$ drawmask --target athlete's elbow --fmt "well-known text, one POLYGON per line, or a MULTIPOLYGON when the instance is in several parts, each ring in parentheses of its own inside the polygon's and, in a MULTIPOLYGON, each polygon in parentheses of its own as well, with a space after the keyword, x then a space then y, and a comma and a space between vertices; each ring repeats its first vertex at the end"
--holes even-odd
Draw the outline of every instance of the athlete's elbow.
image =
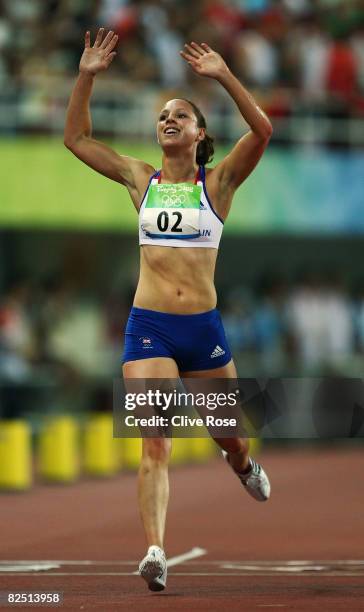
POLYGON ((75 137, 74 135, 66 134, 65 132, 64 137, 64 146, 68 149, 72 151, 73 151, 79 142, 82 137, 83 136, 79 136, 75 137))
POLYGON ((268 144, 272 136, 273 132, 273 127, 269 120, 260 128, 259 133, 259 135, 258 133, 259 138, 263 143, 268 144))
POLYGON ((270 121, 269 121, 266 127, 266 138, 268 142, 271 138, 273 134, 273 127, 270 121))
POLYGON ((273 127, 267 114, 260 108, 258 108, 260 115, 260 120, 256 124, 256 129, 254 130, 259 138, 267 143, 268 143, 272 135, 273 131, 273 127))
POLYGON ((65 137, 63 143, 66 148, 70 150, 72 150, 72 141, 70 139, 66 138, 65 137))
POLYGON ((64 146, 69 149, 72 150, 73 147, 77 139, 72 135, 66 132, 64 134, 64 146))

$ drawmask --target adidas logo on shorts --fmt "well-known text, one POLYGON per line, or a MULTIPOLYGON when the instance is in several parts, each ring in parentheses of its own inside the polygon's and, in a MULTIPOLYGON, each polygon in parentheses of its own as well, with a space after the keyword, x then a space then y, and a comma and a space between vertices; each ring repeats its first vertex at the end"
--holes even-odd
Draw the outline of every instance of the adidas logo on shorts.
POLYGON ((225 354, 225 350, 223 350, 218 344, 213 351, 210 356, 210 358, 213 358, 221 356, 225 354))

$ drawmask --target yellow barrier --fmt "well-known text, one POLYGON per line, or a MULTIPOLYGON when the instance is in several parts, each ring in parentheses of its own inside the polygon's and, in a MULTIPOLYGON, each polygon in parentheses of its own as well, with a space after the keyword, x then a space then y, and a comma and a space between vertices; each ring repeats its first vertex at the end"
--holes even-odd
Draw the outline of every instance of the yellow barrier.
POLYGON ((98 476, 109 476, 115 474, 118 470, 120 466, 120 445, 119 440, 113 438, 113 419, 111 414, 97 414, 91 416, 86 425, 84 436, 83 456, 84 462, 84 469, 87 474, 98 476))
POLYGON ((261 441, 259 438, 255 437, 256 438, 250 438, 249 440, 250 444, 249 453, 251 456, 256 457, 259 453, 261 449, 261 441))
POLYGON ((38 467, 40 476, 48 481, 61 482, 67 483, 76 480, 79 474, 79 428, 74 418, 67 416, 59 416, 52 419, 46 423, 43 430, 40 434, 38 442, 38 467))
POLYGON ((191 439, 187 438, 172 438, 172 448, 171 459, 170 461, 171 465, 179 465, 188 463, 192 461, 191 452, 191 439))
POLYGON ((190 443, 191 461, 198 463, 202 463, 208 461, 212 457, 217 455, 218 449, 216 444, 213 439, 209 437, 203 438, 191 438, 190 443))
POLYGON ((26 490, 31 486, 32 482, 31 438, 30 426, 25 421, 19 420, 0 421, 0 489, 13 490, 26 490))
POLYGON ((141 438, 121 438, 121 443, 122 463, 124 468, 131 469, 136 469, 139 467, 142 453, 142 442, 141 438))

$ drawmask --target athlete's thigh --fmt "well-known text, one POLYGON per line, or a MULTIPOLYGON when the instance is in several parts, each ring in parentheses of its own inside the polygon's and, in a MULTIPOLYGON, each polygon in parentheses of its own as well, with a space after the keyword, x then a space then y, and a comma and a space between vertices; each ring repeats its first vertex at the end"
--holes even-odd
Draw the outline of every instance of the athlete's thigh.
POLYGON ((129 361, 123 364, 122 370, 124 379, 132 378, 136 379, 137 378, 153 379, 162 378, 175 379, 179 378, 179 374, 177 364, 173 359, 165 357, 154 357, 156 358, 138 359, 140 360, 129 361))
POLYGON ((181 372, 178 375, 182 378, 219 378, 223 379, 225 378, 230 379, 237 378, 237 373, 235 365, 232 359, 226 365, 219 368, 204 370, 181 372))
MULTIPOLYGON (((155 391, 160 390, 173 390, 176 385, 176 381, 179 377, 178 368, 175 361, 171 358, 159 357, 124 362, 122 369, 125 385, 127 392, 140 393, 144 393, 149 390, 155 391), (154 379, 164 379, 162 382, 154 379)), ((171 430, 169 426, 165 427, 157 425, 156 426, 146 427, 140 429, 143 442, 143 456, 166 456, 170 454, 171 450, 171 430)), ((158 409, 154 406, 150 405, 146 405, 142 407, 138 407, 135 414, 141 418, 146 418, 152 415, 159 415, 158 409)))

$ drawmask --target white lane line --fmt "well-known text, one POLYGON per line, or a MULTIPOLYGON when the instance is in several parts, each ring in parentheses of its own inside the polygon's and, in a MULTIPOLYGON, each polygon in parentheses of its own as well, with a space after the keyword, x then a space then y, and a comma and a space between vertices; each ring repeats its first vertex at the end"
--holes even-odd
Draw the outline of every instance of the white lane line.
POLYGON ((234 570, 249 574, 256 575, 262 572, 266 572, 280 574, 297 574, 301 575, 306 574, 334 572, 339 572, 344 575, 347 575, 347 570, 357 572, 361 572, 363 567, 361 563, 350 562, 348 563, 334 562, 330 561, 326 562, 292 561, 270 562, 265 561, 257 562, 225 562, 220 564, 220 569, 234 570))
MULTIPOLYGON (((364 560, 336 560, 328 559, 324 560, 320 559, 310 560, 300 560, 296 561, 288 560, 270 560, 270 561, 239 559, 241 560, 225 560, 215 561, 209 560, 203 561, 204 565, 216 565, 220 567, 227 565, 234 565, 234 567, 243 566, 258 566, 264 569, 272 567, 283 566, 287 567, 294 566, 300 566, 304 567, 310 565, 338 566, 337 565, 350 567, 351 566, 364 566, 364 560)), ((194 563, 190 564, 194 566, 194 563)))
POLYGON ((53 569, 61 568, 60 564, 52 562, 32 562, 17 564, 17 562, 12 562, 14 563, 10 563, 4 564, 3 562, 0 566, 0 573, 19 572, 23 572, 24 570, 29 571, 37 572, 42 571, 47 571, 53 569))
MULTIPOLYGON (((7 576, 29 576, 45 578, 48 577, 81 576, 87 577, 102 576, 121 576, 129 577, 138 575, 134 572, 55 572, 51 571, 44 574, 42 574, 31 572, 25 572, 7 573, 7 576)), ((279 575, 266 572, 261 572, 253 574, 248 574, 241 572, 178 572, 170 572, 170 576, 189 576, 187 577, 199 576, 210 577, 208 576, 233 577, 261 577, 288 578, 288 577, 297 578, 298 574, 293 574, 279 575)), ((363 572, 349 572, 344 574, 341 572, 321 572, 317 574, 306 574, 303 576, 299 576, 300 580, 303 578, 307 578, 336 577, 340 577, 344 579, 348 577, 363 577, 363 572)))
MULTIPOLYGON (((364 565, 364 560, 336 560, 328 559, 324 560, 320 559, 312 560, 256 560, 250 561, 241 559, 239 560, 204 560, 202 565, 214 565, 222 567, 227 564, 236 567, 241 565, 250 566, 255 565, 265 569, 272 566, 319 565, 335 566, 339 564, 348 566, 355 565, 359 566, 364 565)), ((80 560, 76 559, 72 560, 65 560, 45 559, 47 560, 32 559, 20 560, 10 559, 8 560, 0 560, 0 567, 3 565, 12 565, 47 564, 81 566, 97 566, 120 565, 134 565, 139 562, 137 559, 131 560, 80 560)), ((194 548, 189 552, 196 551, 204 551, 203 554, 207 553, 206 549, 194 548)), ((189 565, 201 565, 201 563, 192 561, 189 565)), ((170 558, 175 559, 176 557, 170 558)))
POLYGON ((102 560, 99 561, 95 560, 0 560, 0 566, 12 564, 21 566, 25 565, 34 564, 53 564, 60 565, 89 566, 96 566, 119 565, 134 565, 138 562, 135 560, 112 560, 108 561, 102 560))
MULTIPOLYGON (((196 561, 192 560, 207 554, 207 550, 195 547, 185 553, 170 558, 167 562, 169 568, 188 562, 188 572, 174 572, 173 575, 188 576, 287 576, 292 575, 309 576, 318 575, 326 577, 332 576, 341 577, 358 577, 363 576, 363 570, 364 560, 343 560, 313 561, 304 560, 268 561, 196 561)), ((138 561, 120 560, 107 561, 87 560, 0 560, 0 574, 11 576, 27 576, 36 575, 63 576, 128 576, 137 575, 138 571, 110 571, 114 569, 130 567, 134 569, 137 565, 138 561), (85 568, 83 572, 73 571, 68 572, 50 571, 59 569, 63 566, 69 566, 69 569, 85 568), (106 570, 107 565, 109 570, 97 572, 93 571, 97 566, 106 570)))
POLYGON ((261 561, 258 563, 267 563, 265 564, 272 563, 292 565, 308 565, 317 563, 320 564, 332 565, 336 564, 345 565, 364 565, 364 560, 333 560, 327 559, 325 560, 297 560, 277 561, 271 562, 265 561, 261 561))
POLYGON ((199 547, 194 547, 189 551, 185 553, 172 557, 167 560, 167 567, 169 568, 174 566, 185 562, 202 556, 207 554, 207 550, 199 547))
MULTIPOLYGON (((42 566, 40 569, 48 569, 44 566, 48 564, 52 565, 49 569, 55 568, 59 566, 69 565, 78 566, 90 566, 125 565, 133 565, 138 564, 138 561, 122 561, 118 560, 108 561, 86 560, 4 560, 0 560, 0 571, 5 571, 1 567, 10 565, 24 569, 33 569, 29 566, 33 565, 42 566)), ((167 560, 167 566, 171 567, 202 556, 207 554, 207 550, 199 547, 195 547, 185 553, 172 557, 167 560)))
POLYGON ((228 564, 222 564, 220 567, 223 569, 231 569, 242 570, 248 572, 253 572, 260 571, 263 569, 268 570, 271 572, 292 573, 315 572, 321 572, 329 569, 328 565, 300 565, 296 567, 292 565, 288 566, 284 565, 273 566, 275 565, 268 566, 256 565, 229 564, 228 564))

